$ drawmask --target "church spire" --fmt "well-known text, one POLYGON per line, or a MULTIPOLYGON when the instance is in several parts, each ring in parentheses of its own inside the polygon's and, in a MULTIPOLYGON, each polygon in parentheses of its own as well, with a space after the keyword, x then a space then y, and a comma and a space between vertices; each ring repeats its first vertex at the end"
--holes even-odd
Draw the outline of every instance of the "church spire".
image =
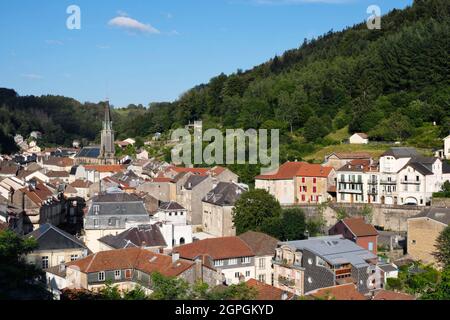
POLYGON ((104 111, 105 115, 104 113, 103 129, 101 133, 101 140, 100 153, 99 157, 103 163, 107 164, 111 164, 115 163, 115 153, 114 136, 114 132, 112 126, 112 120, 110 107, 108 99, 105 104, 104 111))
POLYGON ((110 108, 109 101, 107 98, 105 105, 104 112, 105 112, 104 119, 103 128, 107 130, 112 130, 112 121, 110 108))

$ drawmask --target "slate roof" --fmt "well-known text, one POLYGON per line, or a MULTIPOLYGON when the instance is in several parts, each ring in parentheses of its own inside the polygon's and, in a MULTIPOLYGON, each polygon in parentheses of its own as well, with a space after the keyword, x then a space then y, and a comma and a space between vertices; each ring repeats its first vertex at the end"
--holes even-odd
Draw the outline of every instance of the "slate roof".
POLYGON ((251 231, 248 231, 238 236, 243 240, 252 250, 256 256, 264 256, 275 255, 277 244, 280 241, 264 233, 251 231))
POLYGON ((433 172, 426 167, 423 163, 416 162, 415 160, 412 160, 406 164, 401 170, 402 170, 406 167, 409 166, 411 167, 423 175, 433 175, 433 172))
POLYGON ((442 173, 446 174, 450 174, 450 163, 446 162, 448 161, 443 161, 442 166, 442 173))
POLYGON ((398 268, 394 266, 394 265, 390 263, 385 263, 387 264, 379 264, 378 267, 382 269, 385 272, 389 272, 398 271, 398 268))
POLYGON ((434 220, 442 223, 446 225, 450 225, 450 208, 443 208, 431 207, 423 210, 417 215, 409 219, 424 218, 426 218, 434 220))
POLYGON ((234 183, 230 182, 219 182, 216 187, 211 190, 202 200, 204 202, 220 206, 234 206, 235 202, 240 198, 241 194, 247 191, 242 187, 234 183))
POLYGON ((382 156, 392 156, 397 159, 402 158, 410 158, 419 157, 421 156, 417 151, 415 148, 409 147, 393 147, 389 149, 389 150, 382 154, 382 156))
POLYGON ((115 236, 113 235, 107 235, 97 240, 102 242, 115 249, 121 249, 131 247, 166 247, 167 245, 161 232, 159 228, 155 225, 146 225, 144 226, 134 227, 127 230, 115 236))
POLYGON ((92 273, 102 271, 132 269, 140 270, 148 274, 155 272, 158 272, 166 276, 177 276, 192 267, 195 263, 190 261, 180 260, 173 262, 172 257, 160 254, 157 254, 145 249, 139 248, 125 248, 127 249, 122 249, 98 252, 82 259, 65 264, 68 267, 75 266, 79 268, 82 273, 92 273))
POLYGON ((255 255, 251 249, 243 240, 238 237, 222 237, 218 238, 213 238, 196 241, 192 243, 180 246, 173 249, 173 252, 179 253, 181 257, 188 259, 193 260, 200 256, 210 256, 213 260, 217 260, 230 258, 247 257, 253 256, 255 255))
POLYGON ((192 190, 194 188, 202 182, 208 178, 208 176, 198 175, 191 175, 186 181, 184 185, 184 188, 188 190, 192 190))
POLYGON ((50 224, 47 223, 40 226, 39 228, 28 234, 25 237, 29 238, 32 237, 37 240, 38 246, 38 250, 53 250, 76 249, 88 249, 84 243, 68 233, 50 224))
POLYGON ((371 252, 357 245, 353 242, 342 237, 340 234, 336 236, 330 236, 316 237, 305 240, 301 240, 284 242, 280 242, 278 246, 287 245, 299 250, 303 250, 305 249, 314 253, 331 264, 334 265, 349 263, 358 268, 368 266, 367 260, 375 259, 378 257, 371 252))
POLYGON ((85 147, 80 150, 76 156, 76 158, 98 158, 100 155, 100 146, 92 146, 88 147, 85 147))
POLYGON ((174 201, 171 201, 167 202, 161 202, 160 206, 159 204, 159 209, 162 210, 186 210, 183 206, 178 203, 174 201))
POLYGON ((114 193, 103 193, 98 195, 93 198, 92 202, 100 203, 117 202, 140 202, 143 200, 138 196, 139 195, 122 192, 118 192, 114 193))

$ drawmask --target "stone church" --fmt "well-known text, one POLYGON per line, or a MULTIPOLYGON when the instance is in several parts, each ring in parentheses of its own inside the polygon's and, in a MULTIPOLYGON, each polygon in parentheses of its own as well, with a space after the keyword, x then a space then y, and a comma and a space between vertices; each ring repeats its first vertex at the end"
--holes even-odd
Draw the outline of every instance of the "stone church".
POLYGON ((113 122, 111 116, 111 112, 108 100, 105 105, 103 126, 101 133, 101 142, 100 146, 91 146, 83 147, 75 157, 75 161, 77 165, 82 164, 89 164, 104 165, 117 164, 117 159, 115 156, 114 131, 112 126, 113 122))

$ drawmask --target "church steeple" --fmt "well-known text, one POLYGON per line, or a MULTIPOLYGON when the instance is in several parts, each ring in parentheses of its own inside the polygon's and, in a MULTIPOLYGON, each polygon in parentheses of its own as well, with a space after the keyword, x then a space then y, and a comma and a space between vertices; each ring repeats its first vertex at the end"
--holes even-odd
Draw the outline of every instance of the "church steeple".
POLYGON ((104 113, 103 129, 101 132, 101 140, 100 153, 99 157, 104 164, 112 164, 116 163, 115 154, 114 136, 114 132, 112 126, 112 120, 110 107, 108 99, 105 104, 104 113))

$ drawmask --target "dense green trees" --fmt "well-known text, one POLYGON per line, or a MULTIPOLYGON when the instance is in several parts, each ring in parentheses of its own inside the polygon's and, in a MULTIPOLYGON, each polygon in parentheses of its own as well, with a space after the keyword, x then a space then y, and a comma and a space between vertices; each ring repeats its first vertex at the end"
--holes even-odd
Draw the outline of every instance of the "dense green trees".
POLYGON ((439 236, 436 241, 436 251, 434 255, 437 261, 445 268, 450 268, 450 227, 447 226, 442 232, 439 236))

